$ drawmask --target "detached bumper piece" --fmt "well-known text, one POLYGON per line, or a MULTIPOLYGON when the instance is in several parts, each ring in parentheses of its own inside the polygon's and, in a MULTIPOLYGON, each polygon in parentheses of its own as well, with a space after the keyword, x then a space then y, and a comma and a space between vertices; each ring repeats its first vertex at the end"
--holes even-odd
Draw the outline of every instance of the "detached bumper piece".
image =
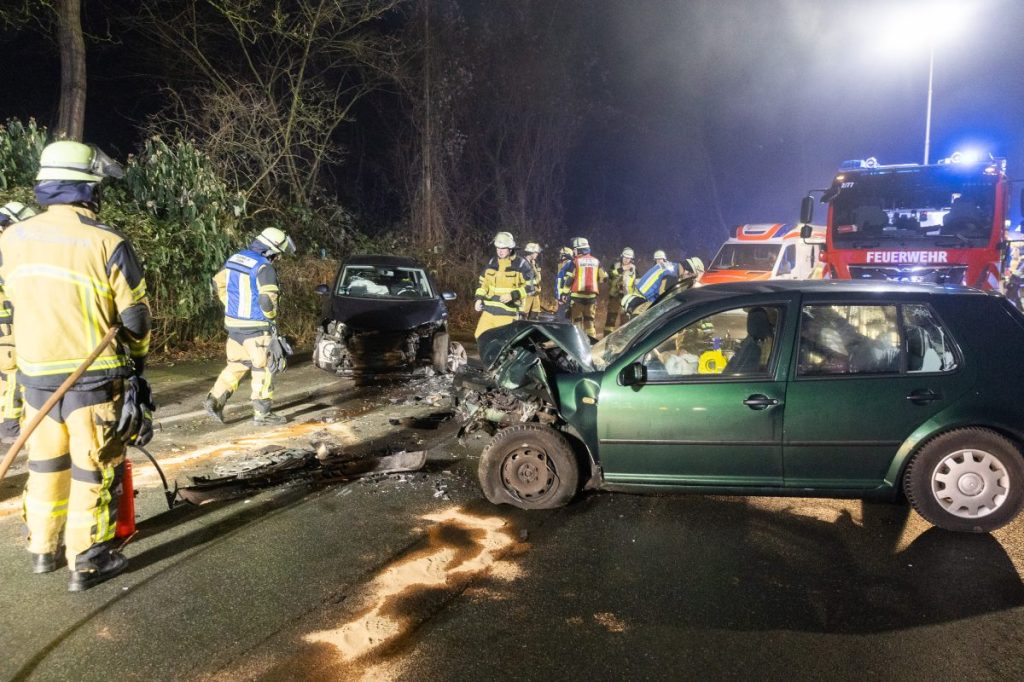
POLYGON ((193 485, 178 490, 178 495, 184 500, 196 505, 217 501, 240 498, 255 494, 264 489, 284 484, 305 481, 323 484, 351 480, 370 475, 414 471, 422 469, 426 462, 426 451, 401 452, 355 459, 341 455, 305 450, 293 449, 275 452, 271 463, 229 475, 217 477, 192 477, 193 485))

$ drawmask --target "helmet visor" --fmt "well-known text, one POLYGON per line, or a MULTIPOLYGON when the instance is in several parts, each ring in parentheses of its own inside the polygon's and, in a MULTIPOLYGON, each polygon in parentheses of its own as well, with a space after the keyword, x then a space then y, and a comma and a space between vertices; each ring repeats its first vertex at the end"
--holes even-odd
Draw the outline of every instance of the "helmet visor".
POLYGON ((107 155, 97 147, 91 146, 94 153, 90 171, 96 175, 103 177, 108 177, 121 180, 124 176, 124 170, 122 166, 107 155))

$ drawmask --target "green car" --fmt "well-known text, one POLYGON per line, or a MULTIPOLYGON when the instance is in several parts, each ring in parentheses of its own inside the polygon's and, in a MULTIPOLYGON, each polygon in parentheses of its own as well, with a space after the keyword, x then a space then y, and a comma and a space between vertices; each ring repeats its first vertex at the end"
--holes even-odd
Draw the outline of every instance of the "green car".
POLYGON ((582 489, 899 499, 901 492, 930 523, 949 530, 987 532, 1011 522, 1024 503, 1024 316, 1001 295, 957 287, 895 283, 774 281, 715 285, 672 294, 592 347, 581 333, 567 324, 518 322, 481 336, 480 349, 487 370, 466 370, 457 377, 464 430, 483 428, 495 434, 481 456, 478 479, 489 501, 529 509, 564 506, 582 489))

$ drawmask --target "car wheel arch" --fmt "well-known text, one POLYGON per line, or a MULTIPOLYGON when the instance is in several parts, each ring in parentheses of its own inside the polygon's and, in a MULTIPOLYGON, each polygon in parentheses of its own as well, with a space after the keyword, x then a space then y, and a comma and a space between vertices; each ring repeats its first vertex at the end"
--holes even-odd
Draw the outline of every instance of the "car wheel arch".
POLYGON ((600 488, 603 483, 603 471, 598 460, 578 430, 570 424, 566 424, 560 430, 572 447, 578 461, 583 490, 591 490, 600 488))

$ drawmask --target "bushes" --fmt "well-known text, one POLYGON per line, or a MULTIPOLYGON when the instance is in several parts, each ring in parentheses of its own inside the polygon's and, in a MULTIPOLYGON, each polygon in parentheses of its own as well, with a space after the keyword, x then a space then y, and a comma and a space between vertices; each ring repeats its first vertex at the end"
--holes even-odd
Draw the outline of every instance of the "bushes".
POLYGON ((5 192, 3 204, 10 200, 10 192, 20 190, 28 190, 28 196, 32 195, 31 189, 38 167, 38 160, 42 150, 46 143, 46 130, 37 126, 33 118, 26 125, 15 119, 10 119, 4 124, 0 124, 0 190, 5 192))

